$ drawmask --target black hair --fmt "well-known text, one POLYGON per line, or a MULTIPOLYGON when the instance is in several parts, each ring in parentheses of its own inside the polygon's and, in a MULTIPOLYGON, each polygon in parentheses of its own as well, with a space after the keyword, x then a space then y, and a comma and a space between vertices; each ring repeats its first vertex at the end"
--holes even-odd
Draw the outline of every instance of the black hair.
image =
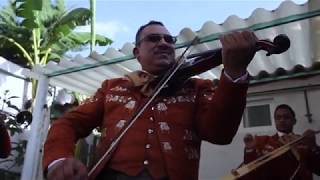
POLYGON ((140 40, 141 32, 147 27, 151 25, 157 25, 164 26, 164 24, 162 22, 158 21, 151 20, 151 22, 150 20, 147 24, 140 26, 140 27, 137 32, 136 34, 135 41, 135 42, 137 46, 140 40))
POLYGON ((279 109, 286 109, 290 111, 290 112, 293 116, 295 121, 296 121, 295 112, 294 111, 289 105, 285 104, 282 104, 278 105, 275 109, 274 113, 279 109))

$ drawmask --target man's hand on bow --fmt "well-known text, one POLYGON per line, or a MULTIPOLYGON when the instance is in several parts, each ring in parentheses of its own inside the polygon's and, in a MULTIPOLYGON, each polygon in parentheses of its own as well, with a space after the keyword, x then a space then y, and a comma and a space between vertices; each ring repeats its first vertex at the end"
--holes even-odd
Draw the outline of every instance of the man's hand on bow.
POLYGON ((88 174, 86 166, 80 162, 80 161, 73 158, 68 158, 59 162, 58 162, 48 169, 47 179, 50 180, 87 180, 88 178, 88 174))

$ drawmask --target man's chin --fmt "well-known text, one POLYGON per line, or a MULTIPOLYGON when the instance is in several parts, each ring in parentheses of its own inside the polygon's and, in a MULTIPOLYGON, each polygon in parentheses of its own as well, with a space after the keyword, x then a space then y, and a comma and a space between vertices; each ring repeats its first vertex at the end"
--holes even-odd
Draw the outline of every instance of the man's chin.
POLYGON ((157 75, 162 75, 166 73, 169 69, 170 68, 161 68, 154 70, 152 74, 157 75))
POLYGON ((279 129, 278 131, 282 132, 283 133, 288 134, 292 132, 292 130, 286 129, 279 129))

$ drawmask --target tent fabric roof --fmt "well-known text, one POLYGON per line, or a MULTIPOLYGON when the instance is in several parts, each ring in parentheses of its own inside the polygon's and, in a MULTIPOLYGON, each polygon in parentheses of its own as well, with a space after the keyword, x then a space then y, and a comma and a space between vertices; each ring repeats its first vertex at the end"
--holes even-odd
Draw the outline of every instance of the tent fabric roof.
MULTIPOLYGON (((264 72, 274 74, 280 68, 289 71, 293 69, 297 66, 302 67, 307 69, 313 66, 315 63, 320 61, 320 18, 319 16, 272 27, 258 30, 259 25, 263 25, 268 26, 268 22, 275 22, 284 18, 288 21, 295 15, 299 14, 310 13, 317 11, 320 12, 320 0, 310 0, 304 4, 298 5, 290 1, 284 1, 277 9, 270 11, 260 8, 256 9, 248 18, 242 19, 234 15, 229 16, 222 24, 217 24, 211 21, 205 22, 200 30, 193 30, 187 27, 182 29, 177 36, 178 39, 176 53, 178 55, 182 53, 185 48, 185 44, 191 41, 194 37, 198 37, 204 41, 206 37, 211 37, 211 40, 204 43, 193 46, 187 53, 191 54, 221 47, 217 38, 220 33, 228 32, 237 29, 251 28, 257 30, 255 33, 259 39, 272 39, 279 34, 285 34, 291 39, 291 48, 286 52, 279 55, 265 56, 266 53, 262 51, 257 52, 253 60, 247 69, 252 76, 258 77, 259 73, 264 72), (215 40, 212 40, 213 35, 215 40)), ((45 67, 35 66, 32 71, 37 73, 41 72, 49 76, 51 85, 62 87, 74 91, 85 94, 90 95, 99 87, 102 81, 106 79, 120 77, 132 71, 140 69, 140 65, 132 55, 133 43, 125 43, 121 49, 108 48, 104 54, 99 54, 96 52, 91 53, 89 57, 84 57, 77 55, 70 59, 64 58, 58 63, 50 61, 45 67), (65 73, 69 71, 73 73, 65 73)), ((211 79, 219 78, 222 66, 219 66, 207 72, 200 74, 199 77, 211 79)))

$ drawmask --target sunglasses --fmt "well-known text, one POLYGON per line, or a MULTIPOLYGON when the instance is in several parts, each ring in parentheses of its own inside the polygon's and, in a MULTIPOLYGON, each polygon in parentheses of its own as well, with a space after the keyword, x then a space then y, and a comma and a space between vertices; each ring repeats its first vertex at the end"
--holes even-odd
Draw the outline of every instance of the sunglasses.
POLYGON ((164 34, 150 34, 146 36, 137 42, 137 44, 139 44, 143 41, 147 41, 149 42, 156 43, 160 42, 162 38, 166 41, 165 42, 169 43, 170 44, 175 44, 175 43, 177 40, 177 38, 170 35, 164 34))

